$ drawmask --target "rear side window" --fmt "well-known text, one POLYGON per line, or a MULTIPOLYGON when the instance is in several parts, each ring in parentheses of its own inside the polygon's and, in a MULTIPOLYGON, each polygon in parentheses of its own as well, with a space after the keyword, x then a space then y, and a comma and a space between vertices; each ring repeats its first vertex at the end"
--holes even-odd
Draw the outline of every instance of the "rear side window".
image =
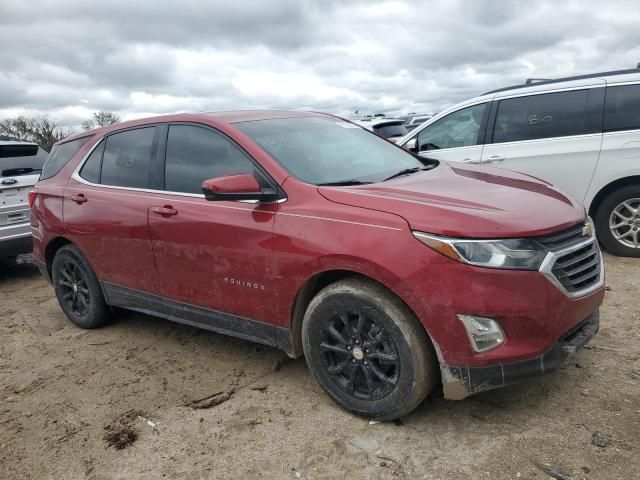
POLYGON ((605 103, 604 128, 605 131, 640 129, 640 85, 624 85, 620 86, 607 87, 605 103))
POLYGON ((41 174, 40 179, 43 180, 50 178, 56 175, 71 159, 79 150, 91 137, 84 137, 76 140, 54 146, 50 154, 48 159, 45 163, 41 174))
POLYGON ((82 178, 92 183, 99 184, 100 182, 100 177, 105 141, 101 141, 99 145, 95 148, 84 164, 79 174, 82 178))
POLYGON ((577 135, 587 133, 588 125, 587 105, 589 90, 572 91, 527 96, 501 100, 498 105, 493 138, 494 143, 508 142, 577 135))
POLYGON ((100 180, 100 184, 136 188, 148 188, 150 166, 157 147, 157 141, 154 141, 156 127, 145 127, 114 134, 107 137, 104 149, 100 180))
MULTIPOLYGON (((251 160, 234 144, 224 136, 207 128, 188 125, 170 125, 168 134, 166 154, 165 173, 165 190, 175 192, 202 194, 202 184, 205 179, 236 173, 249 173, 255 175, 255 168, 251 160)), ((261 182, 260 174, 255 177, 261 182)))

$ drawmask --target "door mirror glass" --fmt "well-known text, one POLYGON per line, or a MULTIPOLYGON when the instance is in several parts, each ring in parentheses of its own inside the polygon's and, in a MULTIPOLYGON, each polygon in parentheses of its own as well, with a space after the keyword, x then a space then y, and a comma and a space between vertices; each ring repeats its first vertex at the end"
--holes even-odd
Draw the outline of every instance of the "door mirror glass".
POLYGON ((202 184, 202 189, 207 200, 212 201, 233 201, 246 200, 263 202, 270 201, 275 201, 277 198, 277 192, 269 188, 262 188, 254 176, 246 173, 241 173, 212 178, 205 180, 202 184))

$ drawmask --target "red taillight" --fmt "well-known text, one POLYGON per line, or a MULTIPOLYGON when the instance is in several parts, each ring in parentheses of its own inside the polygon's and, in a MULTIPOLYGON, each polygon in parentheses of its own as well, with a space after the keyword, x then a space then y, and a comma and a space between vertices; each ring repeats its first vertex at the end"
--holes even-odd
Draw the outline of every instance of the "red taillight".
POLYGON ((36 189, 33 189, 28 192, 28 201, 29 207, 32 207, 34 203, 38 193, 36 189))

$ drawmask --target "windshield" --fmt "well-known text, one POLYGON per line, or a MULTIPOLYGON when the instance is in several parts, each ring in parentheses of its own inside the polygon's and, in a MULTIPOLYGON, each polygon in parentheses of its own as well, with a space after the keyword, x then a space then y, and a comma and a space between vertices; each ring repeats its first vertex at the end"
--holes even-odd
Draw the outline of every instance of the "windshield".
POLYGON ((290 118, 240 122, 234 125, 254 140, 268 153, 293 175, 304 182, 318 185, 336 183, 360 183, 379 182, 402 170, 424 167, 426 162, 395 146, 359 126, 334 118, 316 117, 290 118))

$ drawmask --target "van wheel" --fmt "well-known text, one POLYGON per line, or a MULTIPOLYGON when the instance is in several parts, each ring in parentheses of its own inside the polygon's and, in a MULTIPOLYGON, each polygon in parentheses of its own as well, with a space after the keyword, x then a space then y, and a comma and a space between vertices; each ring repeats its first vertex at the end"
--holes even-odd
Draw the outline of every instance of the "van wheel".
POLYGON ((66 315, 73 323, 82 328, 89 329, 98 327, 107 322, 110 312, 103 295, 102 290, 95 274, 84 257, 75 246, 65 245, 57 251, 52 264, 52 281, 59 304, 66 315))
POLYGON ((433 347, 423 327, 409 308, 387 289, 369 280, 353 277, 333 283, 325 288, 313 298, 306 311, 303 321, 302 332, 303 348, 308 365, 315 378, 328 395, 342 407, 357 414, 382 420, 392 420, 410 413, 432 390, 437 378, 437 361, 433 347))
POLYGON ((604 199, 598 208, 595 217, 596 230, 600 241, 607 251, 615 255, 630 257, 640 257, 640 185, 629 185, 613 192, 604 199))

